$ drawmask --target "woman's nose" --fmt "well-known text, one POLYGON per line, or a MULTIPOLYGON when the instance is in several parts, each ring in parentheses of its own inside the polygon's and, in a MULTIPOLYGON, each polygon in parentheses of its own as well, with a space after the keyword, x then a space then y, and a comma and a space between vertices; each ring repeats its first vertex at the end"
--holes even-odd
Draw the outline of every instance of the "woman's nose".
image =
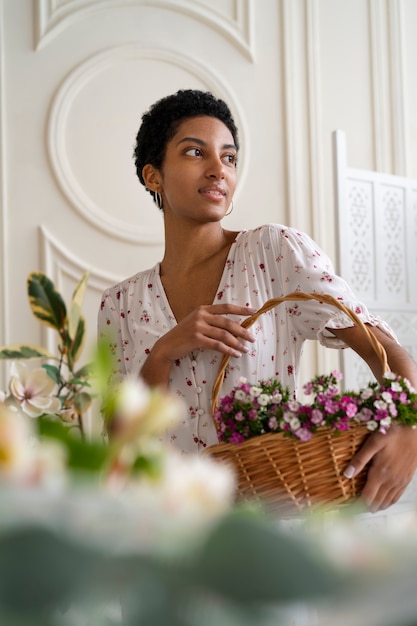
POLYGON ((225 174, 224 164, 223 163, 221 159, 216 157, 216 158, 211 159, 211 160, 208 167, 208 175, 211 177, 218 179, 224 178, 225 174))

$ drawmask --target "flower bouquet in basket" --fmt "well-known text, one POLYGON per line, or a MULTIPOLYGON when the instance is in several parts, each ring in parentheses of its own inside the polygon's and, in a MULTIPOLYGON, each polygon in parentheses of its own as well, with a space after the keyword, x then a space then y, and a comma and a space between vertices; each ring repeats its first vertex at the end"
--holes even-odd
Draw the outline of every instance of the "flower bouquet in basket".
POLYGON ((312 402, 305 403, 295 400, 288 389, 275 379, 259 381, 253 383, 241 378, 230 394, 219 399, 228 357, 223 358, 213 389, 213 416, 220 444, 209 447, 206 453, 232 465, 237 475, 237 500, 261 500, 268 510, 275 511, 282 515, 292 515, 304 509, 324 505, 331 507, 352 502, 359 496, 366 482, 366 469, 348 480, 343 473, 353 456, 372 430, 385 434, 394 423, 414 427, 417 422, 417 393, 408 381, 389 371, 385 350, 363 323, 358 316, 331 296, 296 292, 284 297, 270 300, 258 311, 241 324, 247 328, 264 312, 286 300, 303 300, 314 299, 332 304, 345 312, 363 331, 365 340, 369 341, 380 359, 384 377, 380 384, 375 382, 358 391, 341 391, 337 385, 342 376, 337 370, 326 376, 317 376, 304 386, 305 395, 312 395, 312 402))

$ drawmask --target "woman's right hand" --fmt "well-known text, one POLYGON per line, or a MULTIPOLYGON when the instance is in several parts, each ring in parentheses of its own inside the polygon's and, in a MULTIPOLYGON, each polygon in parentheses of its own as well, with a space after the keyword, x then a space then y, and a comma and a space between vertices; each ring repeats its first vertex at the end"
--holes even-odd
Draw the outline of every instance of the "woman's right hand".
POLYGON ((254 313, 254 309, 231 304, 200 305, 156 342, 147 359, 140 374, 149 385, 162 385, 167 383, 172 362, 184 356, 197 349, 203 349, 214 350, 233 357, 239 357, 250 350, 248 343, 254 342, 255 338, 248 329, 243 328, 240 323, 232 320, 227 315, 246 317, 254 313))

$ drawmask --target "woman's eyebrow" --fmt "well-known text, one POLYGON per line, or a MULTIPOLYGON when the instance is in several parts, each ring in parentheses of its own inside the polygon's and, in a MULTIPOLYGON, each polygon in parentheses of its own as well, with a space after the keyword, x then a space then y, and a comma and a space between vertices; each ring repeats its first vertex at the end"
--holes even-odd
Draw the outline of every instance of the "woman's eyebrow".
MULTIPOLYGON (((184 137, 177 142, 177 146, 185 142, 193 142, 198 144, 202 146, 206 146, 207 142, 199 138, 195 137, 184 137)), ((224 149, 233 149, 237 151, 237 146, 234 144, 225 144, 221 147, 224 149)))

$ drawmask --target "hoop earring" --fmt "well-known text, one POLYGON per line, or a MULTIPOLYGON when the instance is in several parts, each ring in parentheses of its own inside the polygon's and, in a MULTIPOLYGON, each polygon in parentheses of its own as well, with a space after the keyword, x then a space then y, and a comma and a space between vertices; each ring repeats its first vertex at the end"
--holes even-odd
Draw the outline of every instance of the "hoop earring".
POLYGON ((231 214, 233 210, 234 206, 233 203, 233 199, 232 201, 228 211, 224 216, 225 217, 231 214))
POLYGON ((161 193, 155 191, 154 194, 154 199, 156 206, 157 204, 158 209, 162 210, 163 208, 163 201, 161 193))

